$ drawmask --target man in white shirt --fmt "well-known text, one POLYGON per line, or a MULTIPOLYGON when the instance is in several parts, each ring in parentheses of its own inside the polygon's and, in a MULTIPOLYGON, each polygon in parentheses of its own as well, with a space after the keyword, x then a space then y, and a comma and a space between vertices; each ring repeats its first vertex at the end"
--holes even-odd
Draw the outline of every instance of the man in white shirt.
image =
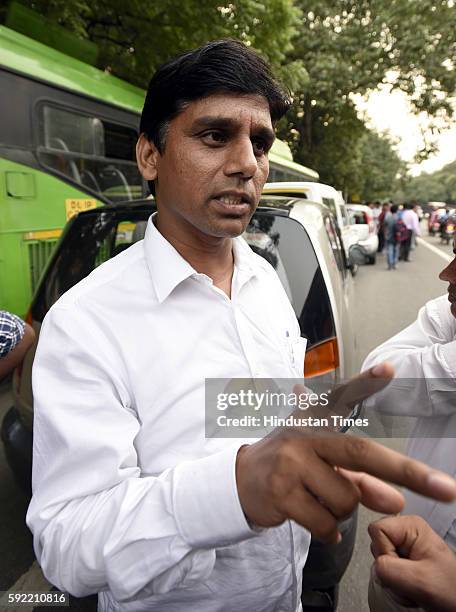
MULTIPOLYGON (((387 360, 393 365, 397 381, 378 395, 370 398, 365 403, 366 410, 376 408, 384 414, 418 418, 408 445, 408 454, 452 475, 456 474, 456 455, 455 451, 456 419, 456 257, 440 274, 440 279, 449 283, 448 294, 427 302, 420 310, 416 321, 371 352, 365 360, 362 369, 368 369, 387 360), (391 401, 391 392, 400 394, 400 401, 391 401)), ((423 517, 440 536, 456 551, 456 504, 440 504, 415 494, 407 493, 405 512, 423 517)), ((456 243, 453 251, 456 255, 456 243)))
MULTIPOLYGON (((273 123, 283 115, 290 103, 272 77, 267 66, 255 53, 237 41, 216 41, 176 58, 157 71, 150 84, 141 121, 137 153, 139 169, 155 191, 158 213, 149 219, 145 239, 100 267, 64 295, 50 310, 43 324, 33 372, 35 422, 34 441, 33 496, 27 517, 39 562, 50 582, 77 596, 99 592, 99 610, 181 612, 299 610, 301 576, 311 532, 327 542, 339 541, 337 521, 351 513, 360 501, 382 512, 399 512, 403 500, 395 490, 367 475, 350 473, 334 466, 368 472, 441 499, 456 498, 456 484, 445 476, 367 440, 341 436, 330 439, 285 433, 248 445, 245 440, 205 439, 204 378, 295 378, 303 373, 304 347, 296 317, 275 271, 239 238, 253 215, 269 170, 267 155, 274 138, 273 123)), ((376 375, 391 374, 380 366, 376 375)))
POLYGON ((407 240, 401 243, 401 250, 400 259, 406 261, 410 261, 409 255, 411 250, 412 242, 414 236, 420 236, 421 232, 418 215, 413 209, 413 204, 406 203, 401 218, 407 228, 408 234, 407 240))

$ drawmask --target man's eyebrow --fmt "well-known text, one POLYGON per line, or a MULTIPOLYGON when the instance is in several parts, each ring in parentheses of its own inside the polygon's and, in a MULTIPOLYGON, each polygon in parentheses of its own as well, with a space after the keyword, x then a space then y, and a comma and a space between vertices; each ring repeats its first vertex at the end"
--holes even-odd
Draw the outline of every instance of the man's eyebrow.
MULTIPOLYGON (((239 126, 239 122, 231 118, 211 116, 204 116, 196 119, 192 124, 192 131, 197 131, 210 128, 217 129, 224 129, 230 131, 234 130, 239 126)), ((266 126, 259 126, 253 130, 254 136, 260 136, 272 144, 275 139, 275 134, 273 130, 266 126)))

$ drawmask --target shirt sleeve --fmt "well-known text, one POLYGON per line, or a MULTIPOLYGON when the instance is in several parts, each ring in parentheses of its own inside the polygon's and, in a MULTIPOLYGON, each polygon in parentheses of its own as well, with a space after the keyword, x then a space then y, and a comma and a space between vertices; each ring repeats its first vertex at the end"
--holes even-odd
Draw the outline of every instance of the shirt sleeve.
POLYGON ((450 311, 446 295, 429 302, 421 309, 415 322, 372 351, 363 363, 362 371, 387 360, 394 366, 395 373, 394 379, 384 391, 373 396, 364 402, 365 408, 374 407, 387 414, 414 416, 425 416, 444 415, 456 412, 455 402, 456 390, 456 322, 450 311))
POLYGON ((126 601, 189 586, 208 577, 214 567, 217 547, 235 543, 258 535, 248 526, 239 501, 235 477, 235 463, 239 445, 234 444, 210 456, 181 463, 155 476, 142 476, 134 440, 141 426, 130 403, 128 385, 115 344, 107 338, 90 317, 78 310, 53 307, 43 322, 33 370, 34 422, 33 496, 27 515, 27 523, 33 533, 37 558, 48 580, 59 588, 79 597, 109 589, 118 601, 126 601))
POLYGON ((0 311, 0 359, 4 357, 13 350, 22 339, 24 335, 24 322, 17 316, 6 311, 0 311))

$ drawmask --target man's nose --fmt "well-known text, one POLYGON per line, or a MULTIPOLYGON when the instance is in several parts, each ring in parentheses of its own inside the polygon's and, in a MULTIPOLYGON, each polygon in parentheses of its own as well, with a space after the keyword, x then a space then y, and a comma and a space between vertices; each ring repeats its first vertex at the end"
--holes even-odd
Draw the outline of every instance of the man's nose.
POLYGON ((451 283, 452 284, 456 284, 456 256, 449 264, 445 269, 443 269, 439 275, 440 280, 451 283))
POLYGON ((253 145, 250 138, 244 137, 235 141, 230 148, 229 156, 225 166, 225 173, 228 175, 232 175, 237 174, 246 179, 253 177, 258 168, 258 160, 254 153, 253 145))

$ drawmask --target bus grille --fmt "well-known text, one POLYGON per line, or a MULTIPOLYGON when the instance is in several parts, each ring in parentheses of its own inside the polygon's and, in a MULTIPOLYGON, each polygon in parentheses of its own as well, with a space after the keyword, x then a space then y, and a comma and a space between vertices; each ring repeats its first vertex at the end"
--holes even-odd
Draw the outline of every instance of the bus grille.
POLYGON ((34 292, 37 286, 39 279, 44 268, 58 240, 56 239, 51 239, 45 240, 28 241, 27 245, 28 249, 29 263, 31 284, 32 292, 34 292))

